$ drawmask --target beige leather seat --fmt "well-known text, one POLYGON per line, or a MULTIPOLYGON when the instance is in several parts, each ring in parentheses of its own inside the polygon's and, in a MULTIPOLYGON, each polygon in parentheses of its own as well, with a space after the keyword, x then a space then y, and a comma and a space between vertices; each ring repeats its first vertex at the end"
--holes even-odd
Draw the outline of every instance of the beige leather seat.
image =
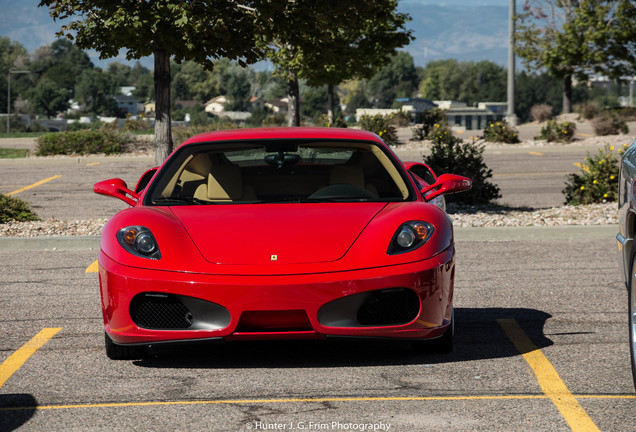
POLYGON ((247 201, 253 201, 257 199, 253 190, 249 185, 245 185, 243 181, 240 169, 238 166, 230 164, 222 164, 220 165, 213 165, 207 177, 207 182, 197 187, 194 196, 195 198, 209 201, 222 202, 247 201))
POLYGON ((363 188, 375 195, 378 196, 377 188, 370 184, 366 184, 362 167, 360 165, 346 164, 338 164, 340 165, 335 165, 331 168, 329 182, 330 185, 339 184, 349 184, 363 188))

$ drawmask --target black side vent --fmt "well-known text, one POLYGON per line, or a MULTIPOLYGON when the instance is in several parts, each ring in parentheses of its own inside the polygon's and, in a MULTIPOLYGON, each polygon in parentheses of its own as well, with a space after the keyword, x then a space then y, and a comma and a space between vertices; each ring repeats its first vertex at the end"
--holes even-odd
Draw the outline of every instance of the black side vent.
POLYGON ((145 293, 136 296, 131 302, 130 307, 130 314, 133 321, 136 325, 143 328, 164 330, 189 329, 193 323, 193 315, 177 296, 167 294, 153 293, 145 293))
POLYGON ((365 325, 392 325, 405 324, 411 322, 417 317, 420 308, 420 304, 418 296, 414 291, 404 288, 396 288, 394 289, 380 290, 372 293, 359 308, 357 312, 357 319, 360 324, 365 325))

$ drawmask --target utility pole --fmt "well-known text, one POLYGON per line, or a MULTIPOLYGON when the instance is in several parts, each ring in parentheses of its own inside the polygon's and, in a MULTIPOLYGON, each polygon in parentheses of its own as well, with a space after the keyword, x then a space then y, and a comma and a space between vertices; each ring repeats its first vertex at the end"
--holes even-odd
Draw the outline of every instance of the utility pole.
POLYGON ((506 120, 509 125, 513 126, 517 126, 518 120, 514 110, 515 98, 515 55, 514 51, 515 43, 515 30, 516 0, 510 0, 509 7, 509 36, 508 59, 507 93, 507 109, 506 120))
POLYGON ((10 121, 11 101, 11 74, 27 74, 34 73, 31 71, 13 71, 9 70, 8 75, 8 85, 7 108, 7 123, 6 134, 10 133, 10 121))

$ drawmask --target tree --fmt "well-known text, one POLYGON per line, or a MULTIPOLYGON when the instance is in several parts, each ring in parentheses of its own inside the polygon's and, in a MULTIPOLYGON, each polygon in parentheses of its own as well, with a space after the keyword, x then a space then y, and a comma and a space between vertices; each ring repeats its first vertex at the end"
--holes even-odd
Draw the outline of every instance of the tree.
MULTIPOLYGON (((7 101, 7 77, 10 70, 29 70, 28 60, 29 56, 27 51, 20 43, 5 37, 0 37, 0 88, 6 91, 0 91, 0 110, 4 110, 8 106, 7 101)), ((16 100, 20 93, 25 91, 29 86, 28 84, 32 77, 27 74, 17 74, 11 76, 12 102, 16 100)))
POLYGON ((396 98, 410 98, 417 90, 419 82, 419 78, 416 72, 413 59, 411 55, 405 51, 401 51, 390 58, 390 63, 382 68, 368 81, 367 88, 368 94, 372 101, 373 106, 381 108, 388 108, 392 106, 396 98))
POLYGON ((636 34, 636 6, 632 0, 525 0, 524 11, 517 18, 516 52, 523 58, 527 66, 536 69, 544 69, 551 75, 563 81, 563 113, 569 113, 572 109, 572 87, 573 79, 586 80, 592 72, 600 72, 616 78, 630 71, 633 73, 636 62, 635 42, 636 34))
POLYGON ((300 125, 299 94, 298 78, 304 78, 313 86, 328 85, 330 98, 333 102, 333 87, 346 79, 370 76, 375 67, 384 64, 397 47, 407 44, 410 40, 410 32, 403 30, 407 15, 396 12, 397 0, 353 0, 345 2, 336 0, 317 2, 313 0, 299 0, 292 2, 278 2, 271 7, 259 9, 259 18, 264 30, 263 47, 276 67, 276 73, 286 80, 289 103, 288 114, 288 126, 300 125), (269 27, 265 23, 273 23, 269 27))
MULTIPOLYGON (((258 61, 260 52, 256 48, 255 38, 257 33, 253 12, 248 7, 231 0, 204 0, 184 2, 175 0, 144 2, 119 0, 41 0, 39 6, 47 6, 53 19, 71 19, 69 23, 62 26, 58 35, 74 41, 75 45, 83 49, 95 49, 102 59, 117 56, 120 50, 125 50, 127 60, 153 55, 154 59, 154 78, 156 102, 155 135, 155 162, 160 165, 172 151, 170 87, 170 57, 178 63, 191 59, 211 70, 213 66, 213 60, 222 57, 237 59, 243 64, 258 61)), ((243 4, 249 5, 251 1, 247 0, 243 4)))
POLYGON ((85 70, 80 76, 75 87, 75 98, 80 104, 86 112, 101 115, 114 113, 117 106, 115 101, 112 97, 114 84, 111 80, 112 74, 108 74, 97 68, 85 70))
POLYGON ((37 111, 44 112, 49 118, 54 116, 58 113, 67 109, 69 105, 68 102, 70 96, 68 90, 60 87, 55 83, 47 79, 41 79, 35 88, 30 91, 27 96, 37 111))
POLYGON ((506 101, 506 69, 490 61, 470 62, 461 62, 454 59, 429 62, 423 70, 419 90, 423 97, 435 100, 451 100, 463 102, 472 105, 477 102, 492 101, 506 101))

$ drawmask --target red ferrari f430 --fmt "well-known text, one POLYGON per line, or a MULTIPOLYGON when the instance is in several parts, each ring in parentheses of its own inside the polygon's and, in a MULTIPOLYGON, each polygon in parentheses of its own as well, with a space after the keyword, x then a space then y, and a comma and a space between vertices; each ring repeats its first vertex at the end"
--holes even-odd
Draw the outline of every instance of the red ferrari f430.
POLYGON ((96 183, 95 192, 120 198, 131 206, 113 216, 103 229, 99 257, 99 275, 107 355, 112 359, 133 359, 147 356, 150 345, 208 340, 318 339, 336 337, 409 339, 416 344, 447 351, 452 348, 455 253, 452 222, 445 211, 443 194, 468 190, 472 184, 467 178, 445 173, 437 177, 424 163, 402 163, 379 137, 367 131, 325 128, 276 128, 222 131, 193 136, 174 151, 161 167, 146 172, 133 191, 119 178, 96 183))

